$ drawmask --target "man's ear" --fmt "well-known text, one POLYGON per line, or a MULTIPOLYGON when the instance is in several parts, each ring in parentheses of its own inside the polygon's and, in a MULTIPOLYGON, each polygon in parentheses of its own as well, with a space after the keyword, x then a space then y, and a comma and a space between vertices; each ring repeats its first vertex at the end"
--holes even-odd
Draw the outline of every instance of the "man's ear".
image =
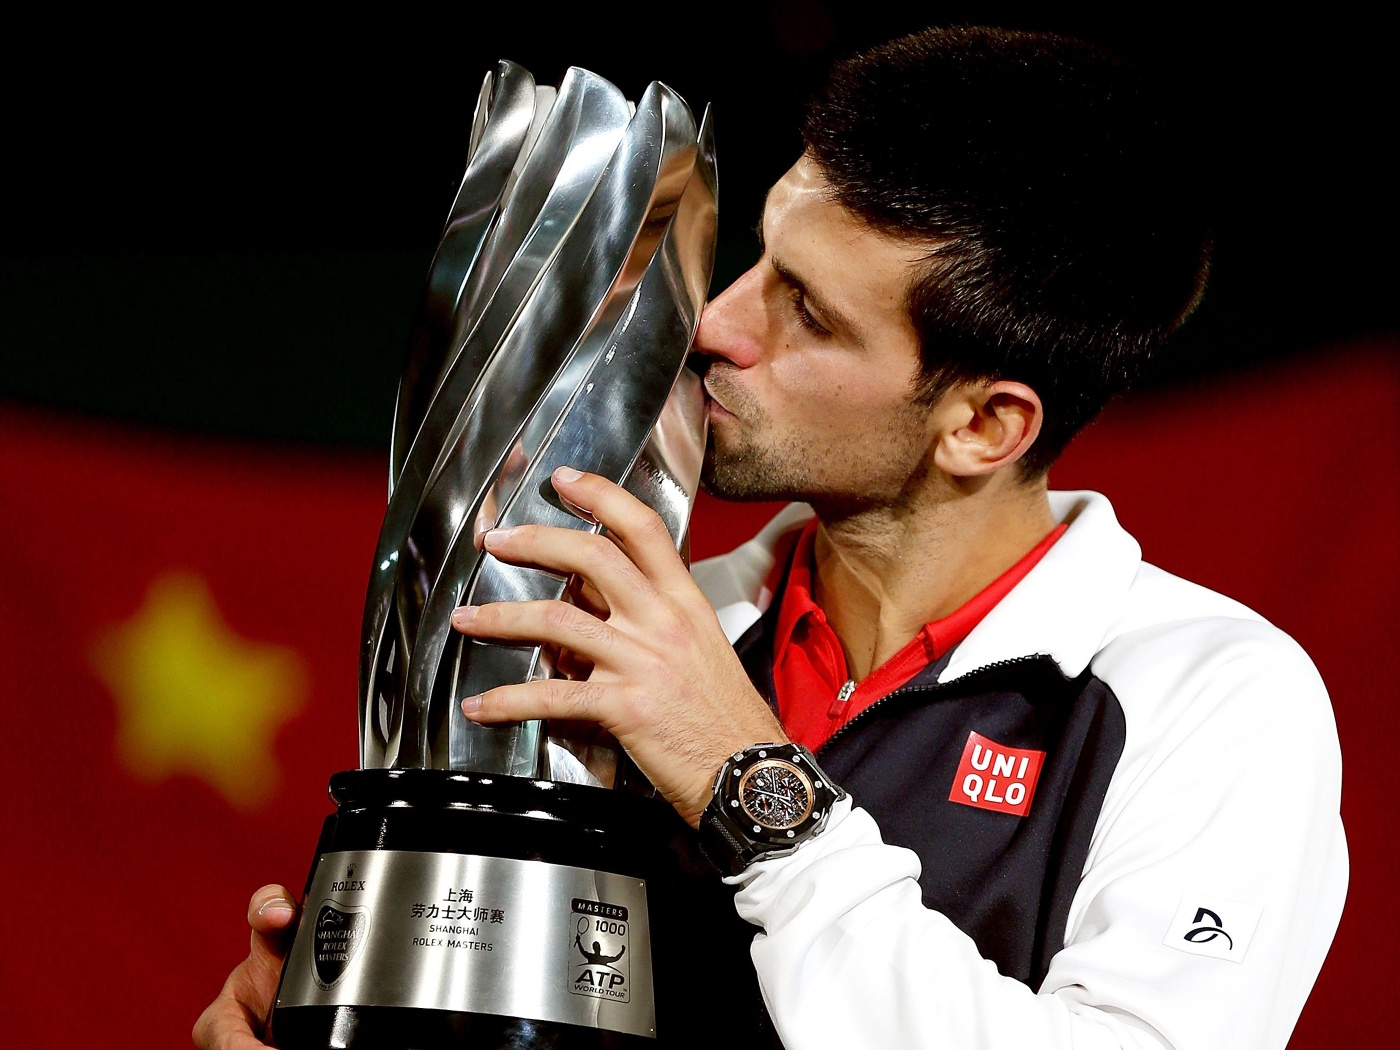
POLYGON ((1038 437, 1043 421, 1044 411, 1038 395, 1027 385, 1009 380, 989 383, 959 384, 949 389, 934 408, 935 437, 934 462, 939 469, 954 477, 973 477, 991 474, 1018 461, 1038 437))

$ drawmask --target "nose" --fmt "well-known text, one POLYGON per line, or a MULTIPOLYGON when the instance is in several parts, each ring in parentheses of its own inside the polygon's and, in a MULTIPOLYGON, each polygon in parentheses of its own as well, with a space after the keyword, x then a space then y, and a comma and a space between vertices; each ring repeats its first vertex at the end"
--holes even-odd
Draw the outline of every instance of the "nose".
POLYGON ((760 264, 749 269, 704 307, 694 343, 694 351, 712 358, 725 360, 741 368, 749 367, 758 360, 765 328, 760 264))

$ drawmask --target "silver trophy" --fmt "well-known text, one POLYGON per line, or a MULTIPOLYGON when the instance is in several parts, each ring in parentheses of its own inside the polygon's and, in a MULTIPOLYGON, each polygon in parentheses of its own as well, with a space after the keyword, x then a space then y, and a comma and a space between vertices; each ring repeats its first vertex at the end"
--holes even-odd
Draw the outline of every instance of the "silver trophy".
POLYGON ((634 106, 611 82, 573 67, 556 88, 538 85, 522 67, 503 61, 482 85, 471 128, 469 162, 433 260, 404 365, 393 424, 389 501, 374 557, 364 614, 359 695, 360 768, 331 778, 337 812, 327 817, 307 885, 305 912, 282 975, 270 1032, 280 1047, 655 1046, 664 947, 667 809, 643 792, 609 790, 628 767, 614 746, 552 734, 542 722, 484 728, 460 714, 461 697, 553 673, 539 648, 467 641, 449 627, 457 605, 563 597, 569 581, 547 572, 498 562, 479 548, 482 531, 532 522, 595 531, 600 525, 562 502, 549 483, 554 468, 568 465, 616 480, 661 514, 682 552, 704 451, 705 419, 699 379, 684 367, 712 272, 716 223, 716 175, 709 115, 699 124, 677 93, 654 81, 634 106))

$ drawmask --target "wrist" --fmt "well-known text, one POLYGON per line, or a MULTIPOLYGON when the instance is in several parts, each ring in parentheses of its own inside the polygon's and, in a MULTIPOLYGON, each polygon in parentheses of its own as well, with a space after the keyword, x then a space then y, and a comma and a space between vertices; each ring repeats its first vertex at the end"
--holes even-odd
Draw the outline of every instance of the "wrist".
POLYGON ((688 790, 669 800, 682 818, 693 829, 698 829, 705 812, 715 796, 718 771, 735 756, 753 747, 758 747, 756 740, 768 742, 765 746, 783 746, 789 744, 789 740, 775 721, 772 726, 760 726, 758 731, 751 727, 746 731, 730 735, 729 740, 712 742, 706 747, 707 756, 697 756, 694 774, 688 790))
POLYGON ((791 743, 761 743, 735 752, 723 762, 715 778, 712 798, 701 815, 699 827, 701 847, 712 862, 726 875, 737 875, 757 859, 789 853, 824 830, 835 802, 846 797, 840 786, 833 784, 807 748, 791 743))

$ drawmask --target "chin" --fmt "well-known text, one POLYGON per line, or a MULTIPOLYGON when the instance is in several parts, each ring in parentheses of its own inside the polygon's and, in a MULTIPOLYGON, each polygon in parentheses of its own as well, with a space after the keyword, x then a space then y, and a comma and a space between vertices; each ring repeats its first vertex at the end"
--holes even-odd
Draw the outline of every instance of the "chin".
POLYGON ((811 494, 811 486, 807 478, 788 466, 793 460, 760 454, 751 447, 725 452, 717 451, 711 436, 702 465, 701 483, 706 492, 724 501, 738 502, 806 501, 811 494))
POLYGON ((755 471, 753 462, 743 455, 735 456, 716 452, 712 431, 704 454, 700 480, 702 488, 709 494, 723 500, 735 502, 747 502, 773 500, 783 498, 774 494, 764 471, 755 471))

